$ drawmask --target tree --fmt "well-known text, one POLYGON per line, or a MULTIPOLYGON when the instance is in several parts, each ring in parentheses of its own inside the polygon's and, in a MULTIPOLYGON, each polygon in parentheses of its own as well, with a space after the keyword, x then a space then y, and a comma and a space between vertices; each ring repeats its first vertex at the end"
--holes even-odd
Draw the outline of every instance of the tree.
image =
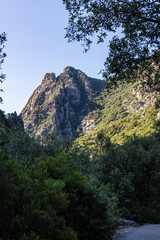
POLYGON ((158 214, 160 209, 160 186, 159 182, 160 174, 160 142, 154 135, 141 138, 135 136, 132 138, 128 138, 128 141, 122 145, 116 146, 112 145, 108 150, 106 147, 106 153, 104 153, 103 157, 99 158, 99 162, 101 166, 101 172, 99 172, 99 177, 101 182, 110 186, 111 190, 118 195, 119 203, 119 208, 122 209, 123 215, 126 219, 133 219, 138 222, 141 223, 149 222, 154 223, 158 223, 160 220, 160 214, 158 214))
MULTIPOLYGON (((6 56, 7 55, 3 52, 4 44, 5 40, 6 42, 6 35, 7 34, 3 33, 1 34, 0 35, 0 69, 1 71, 1 66, 4 61, 4 59, 6 56)), ((0 74, 0 83, 2 83, 5 78, 5 74, 1 73, 0 74)), ((2 99, 0 96, 0 103, 2 103, 2 99)), ((4 90, 0 89, 0 92, 4 90)))
POLYGON ((108 57, 107 57, 104 65, 105 69, 103 73, 104 77, 107 78, 108 86, 111 87, 117 85, 119 81, 123 82, 124 81, 132 82, 138 80, 137 78, 141 75, 141 80, 150 85, 155 84, 155 78, 150 78, 150 72, 154 71, 159 72, 159 68, 153 66, 153 62, 158 63, 160 58, 160 1, 150 0, 145 0, 143 1, 137 0, 68 0, 62 0, 69 12, 69 20, 66 37, 67 37, 69 42, 76 40, 82 42, 86 50, 88 50, 92 42, 92 37, 96 34, 98 39, 98 43, 103 42, 109 32, 112 32, 116 34, 117 30, 120 32, 119 36, 114 36, 110 42, 109 49, 110 49, 108 57))
POLYGON ((66 145, 62 145, 62 148, 56 143, 54 137, 50 136, 42 145, 35 140, 28 137, 27 135, 15 128, 11 121, 0 110, 0 204, 0 238, 13 240, 17 239, 26 240, 84 240, 98 240, 102 239, 110 240, 115 230, 116 224, 115 219, 115 215, 117 207, 117 200, 114 194, 112 194, 107 186, 96 187, 92 182, 77 169, 78 159, 83 158, 84 154, 76 157, 76 154, 67 153, 66 146, 70 146, 70 142, 66 145))

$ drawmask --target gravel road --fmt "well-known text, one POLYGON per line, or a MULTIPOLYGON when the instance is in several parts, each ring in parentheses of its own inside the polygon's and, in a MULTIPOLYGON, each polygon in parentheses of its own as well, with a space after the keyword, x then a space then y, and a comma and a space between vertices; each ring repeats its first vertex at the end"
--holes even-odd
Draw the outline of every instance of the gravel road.
POLYGON ((160 240, 160 224, 148 224, 150 225, 140 226, 142 227, 133 228, 130 230, 123 232, 121 232, 119 237, 116 238, 116 240, 160 240))

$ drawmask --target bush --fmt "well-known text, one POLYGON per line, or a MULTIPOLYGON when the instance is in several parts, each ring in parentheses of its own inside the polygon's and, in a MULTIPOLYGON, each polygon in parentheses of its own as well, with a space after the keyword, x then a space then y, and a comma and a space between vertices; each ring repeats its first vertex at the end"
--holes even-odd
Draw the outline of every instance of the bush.
POLYGON ((59 240, 71 240, 104 239, 110 239, 115 229, 114 218, 114 207, 111 201, 112 197, 107 189, 98 189, 89 185, 87 180, 82 173, 77 170, 70 156, 64 154, 58 155, 55 157, 46 157, 39 160, 35 160, 34 163, 28 165, 16 160, 9 160, 7 154, 0 152, 0 182, 1 192, 0 197, 1 201, 0 212, 0 228, 1 236, 5 239, 17 240, 20 239, 29 240, 27 239, 41 240, 39 239, 48 240, 52 239, 59 240))
POLYGON ((160 220, 160 203, 160 184, 159 186, 160 168, 159 160, 160 158, 160 144, 158 140, 153 136, 148 137, 140 138, 135 137, 127 140, 129 141, 121 146, 112 146, 112 148, 108 149, 102 159, 99 159, 101 163, 101 172, 99 176, 104 184, 109 184, 113 192, 117 193, 119 200, 119 206, 123 211, 124 217, 138 221, 139 223, 143 223, 147 222, 154 223, 152 222, 158 223, 160 220))

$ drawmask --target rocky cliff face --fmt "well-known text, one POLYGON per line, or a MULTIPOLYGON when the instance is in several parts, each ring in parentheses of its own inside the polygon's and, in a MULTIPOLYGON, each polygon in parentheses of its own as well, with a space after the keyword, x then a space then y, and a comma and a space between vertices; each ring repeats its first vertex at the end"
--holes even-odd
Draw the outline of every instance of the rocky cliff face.
POLYGON ((86 74, 79 70, 77 70, 72 67, 66 67, 63 72, 57 78, 54 73, 49 73, 45 74, 44 78, 41 84, 34 92, 28 101, 28 102, 22 111, 21 114, 24 124, 24 128, 27 133, 34 137, 42 138, 48 134, 54 132, 55 135, 59 137, 69 136, 71 138, 75 136, 81 131, 81 127, 83 119, 92 110, 97 107, 96 103, 92 102, 89 96, 97 93, 105 88, 105 83, 101 80, 89 78, 86 74))

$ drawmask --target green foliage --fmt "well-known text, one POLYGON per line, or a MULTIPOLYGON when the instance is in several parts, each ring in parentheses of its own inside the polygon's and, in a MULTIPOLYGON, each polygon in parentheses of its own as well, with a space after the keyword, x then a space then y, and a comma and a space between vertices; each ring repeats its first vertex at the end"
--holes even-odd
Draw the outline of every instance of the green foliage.
POLYGON ((159 189, 160 167, 159 161, 160 157, 160 143, 156 137, 151 136, 149 137, 139 138, 135 137, 130 139, 124 144, 122 146, 118 146, 110 145, 103 154, 103 156, 97 158, 99 165, 99 171, 97 175, 99 177, 99 181, 109 185, 112 191, 116 193, 119 199, 119 208, 123 210, 124 217, 128 219, 133 219, 141 223, 150 222, 154 222, 158 223, 160 220, 160 215, 158 214, 160 211, 159 198, 160 194, 159 189))
POLYGON ((160 190, 159 186, 160 174, 160 165, 159 161, 160 157, 160 147, 159 134, 154 134, 153 136, 143 137, 138 137, 134 136, 129 138, 126 142, 121 145, 113 145, 109 140, 104 137, 103 132, 98 136, 98 141, 95 142, 94 149, 84 148, 81 146, 76 151, 77 161, 81 170, 93 182, 98 186, 107 184, 111 191, 111 192, 115 193, 119 201, 117 211, 122 213, 122 216, 128 219, 132 219, 140 223, 158 223, 160 220, 160 196, 160 190))
POLYGON ((78 163, 79 167, 87 177, 98 186, 105 185, 107 184, 112 192, 115 193, 119 200, 118 209, 126 219, 133 219, 140 223, 151 222, 159 223, 160 219, 160 215, 156 213, 160 212, 159 197, 160 194, 159 189, 160 168, 159 161, 160 157, 159 126, 159 102, 158 93, 153 102, 149 101, 153 95, 150 93, 142 93, 140 100, 132 94, 133 88, 129 85, 124 85, 113 91, 103 98, 97 98, 97 101, 101 101, 102 107, 104 104, 104 109, 101 110, 99 120, 97 120, 97 125, 94 131, 90 134, 77 139, 74 149, 76 157, 76 162, 78 163), (143 106, 147 101, 148 105, 144 107, 143 106))
POLYGON ((92 38, 96 35, 98 43, 103 42, 109 32, 118 33, 120 32, 119 36, 114 36, 110 42, 110 51, 105 63, 105 68, 104 75, 107 79, 108 87, 115 85, 120 81, 128 81, 132 82, 138 79, 150 85, 154 83, 155 79, 152 78, 150 73, 154 71, 158 73, 157 69, 152 65, 153 61, 158 63, 160 55, 159 51, 160 43, 159 44, 160 36, 160 22, 159 18, 160 12, 160 3, 157 1, 152 1, 148 0, 142 1, 126 0, 128 1, 115 0, 111 1, 103 0, 98 1, 94 0, 93 1, 87 0, 63 0, 64 3, 69 13, 69 20, 66 37, 67 37, 69 42, 76 40, 82 42, 87 51, 92 42, 92 38), (141 73, 144 76, 143 80, 141 73))
POLYGON ((9 140, 7 144, 5 144, 5 150, 8 154, 10 159, 12 159, 24 162, 25 163, 27 163, 34 162, 35 158, 39 158, 39 157, 44 155, 44 147, 39 144, 39 142, 34 140, 35 139, 30 139, 30 137, 22 132, 20 131, 16 131, 10 131, 9 134, 9 140))
POLYGON ((158 109, 160 108, 160 97, 158 98, 157 99, 154 104, 155 108, 158 109))
POLYGON ((7 118, 6 120, 6 117, 3 111, 1 109, 0 112, 0 127, 10 128, 14 128, 13 127, 11 123, 7 118))
POLYGON ((85 177, 74 167, 74 165, 69 156, 59 155, 55 158, 49 157, 37 161, 29 166, 25 165, 21 162, 8 160, 8 156, 1 151, 0 158, 0 167, 1 171, 0 178, 1 195, 0 196, 1 202, 0 213, 1 211, 0 225, 0 229, 2 237, 12 239, 68 239, 66 240, 73 239, 111 239, 115 227, 113 205, 107 189, 99 190, 88 184, 85 177))
POLYGON ((154 126, 155 129, 158 136, 160 135, 160 120, 156 120, 158 121, 155 121, 154 126))
POLYGON ((31 235, 35 235, 39 239, 75 239, 75 233, 70 228, 66 226, 65 220, 62 213, 65 210, 69 203, 68 198, 67 200, 68 194, 64 189, 65 185, 65 181, 51 178, 47 170, 47 162, 41 161, 28 167, 17 161, 4 161, 4 157, 1 156, 1 189, 4 189, 1 193, 1 198, 3 204, 1 206, 1 213, 3 217, 1 219, 1 233, 3 237, 11 239, 22 239, 24 236, 29 239, 31 235))
POLYGON ((131 94, 132 90, 130 86, 122 86, 106 96, 105 90, 101 96, 95 99, 95 103, 100 106, 105 106, 103 110, 99 108, 91 117, 97 116, 97 126, 92 135, 82 137, 74 143, 68 139, 61 140, 57 140, 54 135, 50 135, 40 143, 13 127, 9 119, 6 119, 4 113, 0 111, 0 186, 1 190, 0 197, 0 229, 1 237, 5 239, 18 240, 18 239, 27 240, 49 240, 53 239, 58 240, 91 240, 107 240, 111 240, 116 226, 116 217, 123 216, 129 219, 134 219, 140 223, 151 222, 159 223, 160 219, 160 189, 159 183, 160 175, 160 167, 159 163, 160 155, 159 128, 159 121, 157 117, 159 112, 159 102, 158 97, 154 104, 150 104, 144 109, 140 110, 135 114, 127 112, 130 107, 138 109, 140 103, 135 96, 131 94))
POLYGON ((5 128, 0 128, 0 147, 5 145, 8 141, 8 138, 5 128))
MULTIPOLYGON (((104 239, 108 240, 111 239, 115 229, 115 216, 116 200, 115 195, 111 193, 107 187, 97 187, 92 183, 78 170, 72 155, 67 152, 71 145, 69 141, 62 143, 56 142, 54 137, 51 136, 44 141, 43 145, 19 131, 13 127, 6 127, 4 120, 1 131, 1 136, 3 135, 3 142, 1 137, 0 153, 0 186, 1 190, 0 197, 0 231, 2 239, 7 239, 16 240, 20 239, 27 240, 49 240, 53 239, 58 240, 77 240, 104 239)), ((8 125, 8 120, 5 121, 8 125)))

